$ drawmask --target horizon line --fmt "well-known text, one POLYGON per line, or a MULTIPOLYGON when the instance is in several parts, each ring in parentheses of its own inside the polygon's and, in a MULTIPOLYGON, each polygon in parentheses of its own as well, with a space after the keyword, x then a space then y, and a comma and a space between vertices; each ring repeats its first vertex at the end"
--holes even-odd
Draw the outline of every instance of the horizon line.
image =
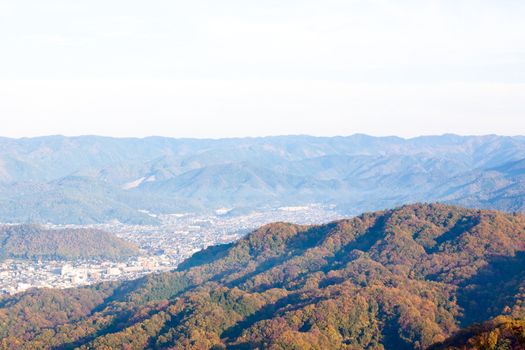
POLYGON ((30 136, 24 136, 16 137, 0 135, 0 139, 21 140, 32 139, 55 138, 91 138, 126 139, 146 140, 144 139, 165 139, 188 140, 230 140, 253 139, 296 137, 313 138, 323 139, 328 138, 349 138, 353 137, 386 138, 395 138, 405 140, 411 140, 420 138, 441 137, 447 137, 472 138, 477 137, 481 138, 486 137, 501 137, 516 138, 525 137, 525 134, 506 135, 493 133, 489 134, 465 134, 453 133, 431 134, 423 134, 415 136, 383 135, 377 135, 357 132, 352 134, 344 135, 324 135, 302 134, 284 134, 262 135, 254 136, 250 135, 242 136, 206 137, 176 136, 155 135, 139 136, 117 136, 98 134, 77 134, 73 135, 59 134, 50 134, 30 136))

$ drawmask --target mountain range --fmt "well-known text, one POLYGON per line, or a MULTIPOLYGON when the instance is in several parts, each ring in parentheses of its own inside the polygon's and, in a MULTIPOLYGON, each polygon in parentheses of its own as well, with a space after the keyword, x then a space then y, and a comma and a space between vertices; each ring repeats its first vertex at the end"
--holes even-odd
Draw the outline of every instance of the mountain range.
POLYGON ((508 211, 523 211, 525 207, 525 137, 441 135, 404 139, 396 137, 375 137, 363 135, 344 137, 289 136, 233 139, 177 139, 154 137, 139 139, 90 136, 72 137, 54 136, 16 139, 0 138, 0 221, 19 223, 53 223, 82 224, 107 222, 117 220, 126 223, 157 224, 158 219, 146 213, 202 212, 213 211, 218 208, 236 208, 236 213, 282 206, 316 203, 334 205, 343 215, 354 215, 365 210, 377 210, 416 201, 438 201, 470 207, 493 208, 508 211))
POLYGON ((521 349, 525 344, 523 321, 525 313, 525 216, 489 210, 468 209, 440 204, 413 204, 320 225, 307 226, 283 223, 265 225, 236 242, 207 248, 182 263, 175 271, 151 275, 132 281, 109 283, 67 290, 40 289, 0 299, 0 336, 6 349, 325 349, 521 349))

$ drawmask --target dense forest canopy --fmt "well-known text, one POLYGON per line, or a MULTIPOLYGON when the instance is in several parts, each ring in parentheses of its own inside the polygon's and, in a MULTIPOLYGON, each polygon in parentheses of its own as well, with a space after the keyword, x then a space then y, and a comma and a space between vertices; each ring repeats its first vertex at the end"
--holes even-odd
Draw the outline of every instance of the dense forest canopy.
MULTIPOLYGON (((425 349, 430 346, 446 346, 447 339, 461 329, 503 314, 506 321, 519 323, 525 312, 525 219, 523 215, 461 208, 439 204, 414 204, 317 226, 302 226, 284 223, 267 224, 233 244, 213 247, 196 254, 172 272, 152 275, 133 281, 101 285, 63 291, 37 290, 0 300, 0 336, 5 347, 13 349, 262 349, 425 349)), ((497 324, 501 329, 491 344, 503 344, 510 335, 502 323, 497 324)), ((468 334, 471 338, 486 331, 482 329, 468 334)))
POLYGON ((459 332, 442 343, 430 347, 429 350, 475 350, 479 349, 488 350, 521 350, 525 348, 525 319, 517 319, 507 316, 499 316, 482 324, 477 324, 467 328, 459 332))

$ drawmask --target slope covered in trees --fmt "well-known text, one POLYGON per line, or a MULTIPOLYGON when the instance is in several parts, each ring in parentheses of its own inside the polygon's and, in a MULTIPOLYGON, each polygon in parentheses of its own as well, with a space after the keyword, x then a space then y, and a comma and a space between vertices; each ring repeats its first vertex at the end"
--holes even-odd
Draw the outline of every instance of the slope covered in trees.
POLYGON ((442 343, 433 346, 428 350, 475 350, 479 349, 488 350, 521 350, 525 348, 525 319, 517 319, 507 316, 499 316, 494 319, 481 324, 477 324, 461 331, 456 334, 442 343))
POLYGON ((27 319, 46 320, 46 313, 28 306, 39 301, 39 297, 21 296, 0 301, 0 313, 4 318, 0 328, 5 347, 16 349, 144 349, 422 349, 444 341, 460 329, 503 313, 518 320, 525 315, 525 216, 461 208, 437 204, 418 204, 364 215, 319 226, 301 226, 283 223, 266 225, 233 244, 210 248, 195 255, 173 272, 154 275, 117 285, 86 288, 59 293, 60 297, 48 298, 44 307, 53 313, 59 310, 72 317, 53 322, 31 322, 15 327, 10 319, 18 319, 21 311, 27 319), (91 296, 89 306, 79 312, 74 295, 91 296))
POLYGON ((33 225, 7 225, 0 227, 0 259, 10 258, 23 259, 65 259, 90 258, 100 258, 119 259, 140 254, 138 247, 132 243, 119 238, 107 232, 93 229, 47 229, 33 225))

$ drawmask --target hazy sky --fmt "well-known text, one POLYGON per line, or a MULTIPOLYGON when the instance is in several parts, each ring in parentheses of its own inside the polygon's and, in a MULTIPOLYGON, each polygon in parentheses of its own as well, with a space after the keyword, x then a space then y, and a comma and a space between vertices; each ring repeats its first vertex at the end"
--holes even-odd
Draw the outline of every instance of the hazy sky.
POLYGON ((354 0, 297 1, 293 0, 193 0, 189 1, 77 0, 0 0, 0 135, 17 137, 51 134, 133 136, 159 135, 181 137, 214 137, 289 134, 344 135, 355 133, 409 136, 446 133, 473 134, 525 134, 525 0, 444 0, 440 1, 354 0))

